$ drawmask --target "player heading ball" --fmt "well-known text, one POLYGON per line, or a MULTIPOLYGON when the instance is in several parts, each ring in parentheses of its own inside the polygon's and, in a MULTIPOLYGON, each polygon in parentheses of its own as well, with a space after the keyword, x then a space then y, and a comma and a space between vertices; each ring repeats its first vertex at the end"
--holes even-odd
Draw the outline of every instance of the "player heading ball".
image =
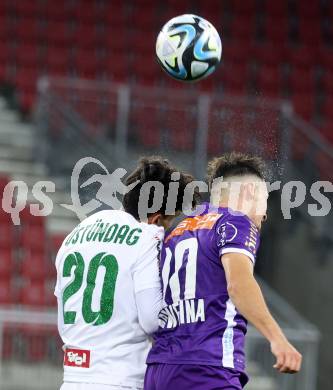
MULTIPOLYGON (((124 210, 110 210, 97 212, 84 220, 66 237, 56 257, 57 280, 55 290, 58 301, 58 329, 64 344, 64 382, 61 390, 95 390, 129 388, 142 390, 145 367, 144 363, 150 346, 149 335, 158 329, 158 314, 162 307, 161 285, 158 265, 161 242, 164 236, 164 228, 169 227, 175 215, 166 216, 168 189, 172 182, 173 173, 178 172, 179 195, 176 200, 176 211, 181 211, 183 194, 187 184, 193 180, 192 176, 180 172, 166 160, 159 157, 141 159, 137 167, 127 179, 127 184, 137 181, 137 186, 128 192, 124 198, 124 210), (158 181, 164 184, 161 195, 162 201, 158 209, 148 214, 145 222, 140 222, 138 204, 141 189, 145 182, 158 181)), ((153 193, 149 192, 148 203, 153 201, 153 193)))

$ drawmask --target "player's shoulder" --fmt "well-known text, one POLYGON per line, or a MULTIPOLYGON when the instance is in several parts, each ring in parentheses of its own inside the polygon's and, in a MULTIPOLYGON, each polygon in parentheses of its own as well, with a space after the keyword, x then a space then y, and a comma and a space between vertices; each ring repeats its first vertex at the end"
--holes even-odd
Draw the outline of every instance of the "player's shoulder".
POLYGON ((156 236, 157 238, 162 236, 165 233, 163 228, 153 224, 149 224, 145 222, 141 222, 136 219, 130 214, 123 210, 104 210, 94 214, 94 219, 99 218, 104 220, 113 221, 119 224, 125 225, 126 224, 132 227, 130 229, 136 229, 141 232, 143 236, 147 236, 148 240, 149 239, 156 236))
POLYGON ((235 225, 240 227, 245 226, 255 230, 255 231, 258 230, 256 226, 252 220, 245 214, 241 212, 234 210, 230 208, 220 208, 220 217, 217 222, 217 227, 226 223, 235 225))

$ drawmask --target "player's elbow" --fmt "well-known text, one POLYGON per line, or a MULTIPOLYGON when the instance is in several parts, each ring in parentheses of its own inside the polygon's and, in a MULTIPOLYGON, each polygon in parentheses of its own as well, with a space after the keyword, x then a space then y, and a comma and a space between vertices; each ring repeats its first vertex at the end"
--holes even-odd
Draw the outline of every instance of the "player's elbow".
POLYGON ((242 293, 242 289, 240 285, 241 284, 236 281, 230 281, 229 283, 228 281, 227 288, 228 294, 231 299, 231 300, 235 301, 240 297, 242 293))
POLYGON ((146 334, 151 335, 157 331, 158 329, 159 323, 158 325, 158 320, 155 316, 155 318, 151 317, 151 318, 140 319, 140 324, 142 328, 146 334))

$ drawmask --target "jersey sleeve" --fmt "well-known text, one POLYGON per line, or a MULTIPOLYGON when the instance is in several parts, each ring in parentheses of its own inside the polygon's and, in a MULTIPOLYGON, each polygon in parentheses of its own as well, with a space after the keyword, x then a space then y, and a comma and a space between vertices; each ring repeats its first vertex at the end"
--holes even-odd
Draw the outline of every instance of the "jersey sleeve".
POLYGON ((224 221, 222 217, 216 224, 216 241, 220 257, 221 255, 228 253, 242 253, 249 257, 252 262, 255 263, 256 256, 260 241, 260 234, 258 229, 250 219, 243 215, 234 215, 224 221))
POLYGON ((139 254, 137 259, 134 265, 133 270, 134 292, 137 293, 143 290, 152 288, 161 287, 159 268, 160 249, 164 234, 163 228, 157 228, 157 227, 146 233, 145 240, 140 248, 138 248, 139 254))

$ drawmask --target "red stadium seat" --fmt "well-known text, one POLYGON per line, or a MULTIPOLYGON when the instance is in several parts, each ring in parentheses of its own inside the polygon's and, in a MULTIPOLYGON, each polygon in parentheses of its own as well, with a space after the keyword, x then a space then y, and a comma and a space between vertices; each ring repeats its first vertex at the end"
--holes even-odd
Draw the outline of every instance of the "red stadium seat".
POLYGON ((251 49, 251 53, 252 57, 257 63, 272 66, 276 66, 281 64, 285 59, 285 51, 283 46, 275 45, 271 43, 261 44, 253 45, 251 49))
POLYGON ((263 4, 264 8, 261 10, 264 12, 268 15, 279 18, 285 18, 289 16, 288 7, 288 2, 286 1, 265 1, 263 4))
POLYGON ((105 73, 108 79, 114 80, 116 82, 122 82, 126 81, 129 76, 129 68, 128 59, 127 55, 120 53, 114 52, 110 52, 108 58, 106 58, 102 65, 105 73))
POLYGON ((327 96, 333 96, 333 71, 330 71, 328 68, 327 70, 323 76, 322 79, 322 87, 325 92, 327 96))
POLYGON ((145 39, 146 32, 155 31, 155 35, 158 30, 157 29, 156 20, 155 16, 156 10, 154 7, 144 8, 143 9, 140 5, 134 12, 133 11, 129 20, 130 25, 134 30, 137 35, 141 36, 141 39, 145 39))
POLYGON ((323 46, 319 48, 318 55, 314 60, 315 62, 328 70, 332 71, 333 67, 333 52, 332 50, 328 50, 327 47, 323 47, 323 46))
POLYGON ((248 76, 248 72, 246 64, 240 65, 235 65, 229 64, 229 66, 225 67, 221 70, 222 82, 223 87, 226 93, 235 94, 245 94, 247 89, 249 77, 248 76))
POLYGON ((31 68, 33 69, 27 69, 23 67, 21 68, 20 68, 15 78, 15 83, 18 89, 18 90, 22 90, 24 92, 35 92, 36 90, 37 85, 38 73, 37 69, 31 68))
POLYGON ((42 233, 42 231, 45 231, 45 226, 46 220, 44 216, 40 216, 38 215, 36 216, 32 214, 31 207, 29 204, 28 206, 23 209, 20 214, 22 225, 25 227, 40 228, 39 233, 42 233))
POLYGON ((320 19, 321 13, 320 2, 318 1, 311 1, 305 2, 301 1, 303 2, 298 2, 298 6, 297 10, 300 20, 306 20, 307 24, 311 23, 311 28, 308 30, 311 30, 314 23, 315 22, 316 22, 320 19))
POLYGON ((35 44, 22 44, 16 47, 16 48, 14 56, 15 62, 20 66, 26 68, 26 67, 31 68, 37 68, 40 64, 39 65, 40 59, 40 51, 39 47, 35 44))
MULTIPOLYGON (((332 124, 333 120, 333 96, 331 95, 327 96, 326 97, 322 106, 322 114, 326 120, 330 121, 330 124, 332 124)), ((327 125, 326 128, 328 128, 327 125)))
POLYGON ((45 230, 43 226, 30 226, 28 227, 23 229, 21 233, 21 244, 23 247, 27 252, 32 251, 37 251, 41 253, 45 253, 46 239, 46 235, 45 230))
POLYGON ((261 92, 265 96, 273 98, 276 98, 280 95, 283 82, 282 77, 281 71, 279 66, 264 66, 260 68, 257 77, 257 84, 258 92, 261 92))
POLYGON ((18 41, 23 42, 35 44, 39 41, 42 41, 44 36, 43 34, 43 30, 40 26, 37 21, 38 20, 33 18, 29 19, 25 18, 21 20, 20 21, 20 22, 16 24, 12 32, 12 33, 16 38, 18 41))
POLYGON ((302 95, 294 95, 292 98, 292 102, 294 109, 295 113, 301 117, 305 120, 310 121, 313 117, 315 110, 315 99, 314 95, 309 94, 306 94, 302 95))
POLYGON ((8 248, 9 249, 0 249, 0 279, 10 279, 15 268, 14 267, 14 260, 12 254, 12 250, 8 248))
POLYGON ((269 42, 279 46, 284 45, 287 41, 288 43, 289 35, 289 20, 286 18, 278 19, 275 17, 267 17, 265 20, 265 25, 264 25, 266 40, 269 42))
POLYGON ((249 15, 245 15, 241 17, 236 16, 232 22, 230 28, 231 37, 236 40, 241 40, 247 42, 249 42, 255 38, 255 20, 249 15))
POLYGON ((45 327, 41 326, 31 325, 25 325, 21 327, 20 332, 22 340, 22 345, 24 346, 25 356, 26 361, 32 364, 39 362, 43 363, 46 359, 47 347, 46 349, 47 343, 47 338, 48 334, 46 331, 45 327))
POLYGON ((311 48, 311 46, 301 46, 297 48, 290 47, 288 51, 288 60, 291 65, 296 69, 308 69, 313 67, 315 63, 316 59, 316 49, 311 48))
POLYGON ((327 117, 326 120, 323 125, 319 128, 320 132, 325 138, 326 140, 330 142, 330 144, 333 144, 333 114, 332 117, 327 117))
POLYGON ((223 58, 225 58, 226 64, 230 63, 235 64, 239 64, 243 65, 249 60, 250 54, 250 47, 247 45, 243 45, 245 44, 240 41, 236 41, 232 40, 224 47, 223 48, 223 58))
POLYGON ((72 65, 74 68, 77 75, 81 78, 86 78, 91 79, 95 79, 100 69, 100 61, 96 57, 94 50, 89 51, 85 50, 77 50, 73 59, 72 65))
POLYGON ((0 279, 0 305, 9 305, 17 303, 17 300, 16 289, 14 288, 12 279, 4 278, 6 279, 0 279))
POLYGON ((164 133, 168 135, 170 146, 172 150, 189 151, 193 150, 194 146, 194 139, 193 134, 195 134, 197 129, 197 121, 196 108, 195 104, 184 104, 184 101, 167 98, 166 103, 167 108, 162 115, 162 125, 164 133))
POLYGON ((322 40, 322 35, 321 24, 319 18, 317 21, 311 20, 311 21, 304 19, 300 19, 298 27, 299 27, 299 38, 301 42, 305 45, 311 45, 316 46, 321 44, 322 40))
POLYGON ((26 253, 23 259, 21 266, 21 276, 27 281, 40 281, 44 280, 48 276, 53 275, 50 265, 46 260, 45 254, 40 252, 38 250, 34 252, 33 251, 26 253))
POLYGON ((71 7, 67 2, 48 2, 44 14, 47 20, 52 21, 71 21, 73 18, 75 14, 75 8, 71 7))
POLYGON ((45 297, 45 302, 48 307, 56 307, 57 305, 57 300, 54 294, 55 285, 56 281, 56 277, 52 278, 54 279, 50 279, 46 281, 44 285, 45 297))
POLYGON ((71 31, 67 22, 49 22, 46 27, 46 29, 44 37, 49 47, 50 46, 63 47, 70 46, 73 40, 73 38, 71 35, 71 31))
POLYGON ((161 128, 161 123, 160 114, 159 110, 154 107, 142 106, 138 105, 133 107, 131 111, 130 123, 130 127, 135 130, 136 141, 148 147, 160 147, 161 138, 160 134, 161 128))
POLYGON ((29 2, 22 1, 18 1, 16 2, 12 2, 11 6, 13 11, 18 15, 22 17, 33 17, 37 19, 38 16, 42 13, 44 6, 44 4, 40 2, 36 1, 27 1, 29 2))
POLYGON ((70 64, 70 51, 66 48, 48 47, 46 55, 45 65, 47 70, 50 75, 65 75, 68 71, 70 64))
POLYGON ((29 306, 36 306, 41 307, 45 305, 45 294, 44 281, 40 280, 42 281, 34 281, 25 286, 26 287, 21 288, 19 296, 20 302, 21 304, 29 306))
POLYGON ((232 10, 237 16, 238 18, 238 15, 247 16, 247 17, 255 14, 256 8, 256 1, 254 0, 246 0, 248 1, 240 0, 233 0, 231 3, 232 10))
MULTIPOLYGON (((0 248, 3 249, 10 249, 14 246, 14 241, 13 226, 11 221, 7 222, 8 221, 1 221, 0 226, 0 248)), ((4 216, 7 214, 5 214, 0 213, 4 216)))
POLYGON ((290 76, 290 83, 291 89, 293 93, 302 94, 307 94, 314 95, 316 90, 316 80, 315 75, 312 69, 308 70, 304 70, 301 68, 294 69, 294 70, 290 76))

